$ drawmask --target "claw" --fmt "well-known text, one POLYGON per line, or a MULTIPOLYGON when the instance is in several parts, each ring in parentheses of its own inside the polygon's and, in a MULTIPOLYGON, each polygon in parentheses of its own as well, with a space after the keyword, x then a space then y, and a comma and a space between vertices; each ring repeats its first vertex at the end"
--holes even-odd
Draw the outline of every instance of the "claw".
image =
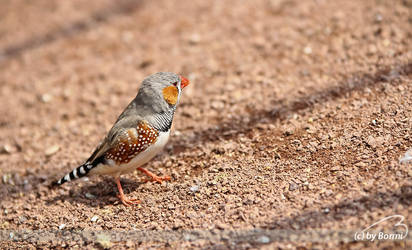
POLYGON ((136 199, 129 199, 127 198, 123 195, 118 195, 117 197, 119 198, 122 203, 126 206, 136 205, 141 203, 141 201, 136 199))
POLYGON ((157 182, 161 184, 164 181, 170 181, 171 179, 171 177, 169 176, 161 176, 163 177, 158 176, 146 169, 139 167, 140 168, 136 168, 151 178, 149 179, 144 180, 145 182, 152 181, 157 182))

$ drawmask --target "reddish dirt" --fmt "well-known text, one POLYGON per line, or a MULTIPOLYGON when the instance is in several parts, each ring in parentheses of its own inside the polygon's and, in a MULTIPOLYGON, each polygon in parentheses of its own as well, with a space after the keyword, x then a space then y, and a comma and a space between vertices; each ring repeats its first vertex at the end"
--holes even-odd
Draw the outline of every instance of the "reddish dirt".
POLYGON ((412 165, 399 164, 399 159, 412 145, 412 1, 406 0, 325 1, 270 0, 244 1, 115 1, 39 1, 7 0, 0 5, 0 170, 2 181, 0 189, 0 248, 132 248, 136 247, 265 248, 412 248, 412 236, 400 241, 355 241, 352 234, 387 216, 398 214, 405 216, 405 222, 412 230, 412 165), (56 189, 48 189, 48 184, 83 162, 106 133, 121 111, 135 95, 141 81, 146 76, 157 71, 170 71, 180 73, 190 79, 191 85, 186 88, 176 114, 172 136, 164 153, 145 166, 158 174, 172 175, 172 181, 161 184, 143 182, 144 176, 137 172, 123 177, 122 182, 127 195, 143 201, 138 207, 124 207, 116 198, 116 186, 110 178, 93 177, 66 184, 56 189), (104 236, 89 237, 18 240, 16 235, 4 241, 4 232, 9 236, 9 230, 29 230, 73 234, 78 232, 145 232, 153 236, 115 240, 104 236), (170 239, 155 234, 188 232, 195 229, 208 236, 170 239), (322 229, 329 237, 298 237, 322 229), (272 236, 252 235, 258 229, 271 230, 272 236), (221 236, 229 231, 245 232, 245 236, 221 236), (278 232, 291 232, 292 236, 281 238, 278 232), (350 233, 345 236, 333 235, 345 231, 350 233))

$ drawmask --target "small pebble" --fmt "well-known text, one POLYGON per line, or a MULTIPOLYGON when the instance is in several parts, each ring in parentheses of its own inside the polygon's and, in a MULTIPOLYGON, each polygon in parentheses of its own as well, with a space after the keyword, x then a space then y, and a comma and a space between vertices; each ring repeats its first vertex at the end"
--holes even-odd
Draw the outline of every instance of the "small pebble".
POLYGON ((88 193, 85 194, 85 197, 89 199, 93 199, 97 197, 96 196, 88 192, 88 193))
POLYGON ((307 54, 311 54, 312 52, 312 48, 308 46, 304 48, 304 53, 307 54))
POLYGON ((376 14, 375 18, 376 22, 381 22, 383 20, 383 16, 379 13, 377 14, 376 14))
POLYGON ((10 145, 6 144, 2 146, 0 150, 0 153, 9 154, 11 154, 13 151, 13 149, 10 145))
POLYGON ((64 229, 66 226, 65 224, 60 224, 62 225, 59 225, 58 229, 59 227, 59 231, 60 230, 64 229))
POLYGON ((201 38, 199 34, 195 33, 191 35, 188 40, 191 45, 193 45, 198 44, 201 40, 201 38))
POLYGON ((11 174, 5 174, 2 176, 2 180, 4 184, 7 184, 14 185, 14 182, 12 178, 11 174))
POLYGON ((262 236, 260 236, 257 240, 257 242, 261 243, 266 244, 270 242, 270 238, 264 235, 262 236))
POLYGON ((54 145, 50 147, 45 150, 45 154, 46 156, 50 156, 58 152, 60 148, 58 145, 54 145))
POLYGON ((52 99, 52 95, 46 93, 46 94, 41 95, 41 98, 40 98, 43 103, 47 103, 51 101, 52 99))
POLYGON ((408 150, 405 154, 400 160, 400 162, 399 160, 400 164, 403 164, 412 163, 412 149, 408 150))
POLYGON ((197 185, 193 185, 195 186, 190 187, 190 191, 193 192, 193 193, 198 191, 199 190, 199 186, 197 185))
POLYGON ((357 167, 358 167, 362 168, 367 166, 367 164, 363 162, 359 162, 354 165, 357 167))
POLYGON ((212 101, 211 104, 212 109, 219 110, 223 109, 225 105, 222 101, 216 100, 214 101, 212 101))
POLYGON ((90 221, 93 222, 95 222, 100 218, 96 215, 94 215, 91 219, 90 221))
POLYGON ((0 225, 0 229, 8 229, 10 225, 9 222, 6 221, 0 225))
POLYGON ((298 189, 298 185, 296 183, 292 182, 289 184, 289 191, 293 191, 297 189, 298 189))
POLYGON ((216 223, 216 227, 221 230, 223 230, 229 228, 229 226, 228 225, 224 223, 218 223, 220 222, 216 223))

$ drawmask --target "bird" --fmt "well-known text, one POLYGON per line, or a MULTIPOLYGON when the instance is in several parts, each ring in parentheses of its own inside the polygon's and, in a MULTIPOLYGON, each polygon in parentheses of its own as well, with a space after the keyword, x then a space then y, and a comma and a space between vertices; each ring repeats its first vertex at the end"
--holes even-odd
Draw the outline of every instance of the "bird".
POLYGON ((189 80, 183 76, 170 72, 158 72, 147 77, 143 80, 136 96, 129 104, 120 115, 106 136, 99 144, 91 155, 85 162, 68 173, 60 179, 52 183, 52 186, 57 186, 75 179, 91 175, 108 175, 113 177, 117 186, 118 192, 118 197, 125 206, 135 205, 141 202, 136 199, 130 199, 126 197, 123 191, 120 180, 120 175, 126 174, 136 169, 147 175, 150 181, 154 181, 160 183, 171 180, 169 176, 160 177, 142 167, 162 150, 168 141, 175 111, 180 100, 183 89, 189 85, 189 80))

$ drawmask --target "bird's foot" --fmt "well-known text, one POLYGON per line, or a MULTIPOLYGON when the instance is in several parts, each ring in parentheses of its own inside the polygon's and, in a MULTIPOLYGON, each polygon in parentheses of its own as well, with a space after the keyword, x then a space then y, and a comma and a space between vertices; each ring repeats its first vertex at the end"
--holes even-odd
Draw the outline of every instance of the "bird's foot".
POLYGON ((141 201, 136 199, 129 199, 124 196, 126 195, 122 195, 121 194, 117 195, 117 196, 124 205, 127 206, 136 205, 141 203, 141 201))
POLYGON ((119 194, 117 196, 124 205, 127 206, 136 205, 140 203, 140 200, 134 199, 128 199, 124 194, 120 181, 119 177, 116 177, 115 180, 116 183, 118 188, 119 194))
POLYGON ((163 177, 158 176, 146 169, 138 167, 137 169, 147 175, 150 179, 143 180, 146 182, 151 181, 157 182, 161 184, 164 181, 170 181, 171 179, 171 177, 169 176, 161 176, 163 177))

